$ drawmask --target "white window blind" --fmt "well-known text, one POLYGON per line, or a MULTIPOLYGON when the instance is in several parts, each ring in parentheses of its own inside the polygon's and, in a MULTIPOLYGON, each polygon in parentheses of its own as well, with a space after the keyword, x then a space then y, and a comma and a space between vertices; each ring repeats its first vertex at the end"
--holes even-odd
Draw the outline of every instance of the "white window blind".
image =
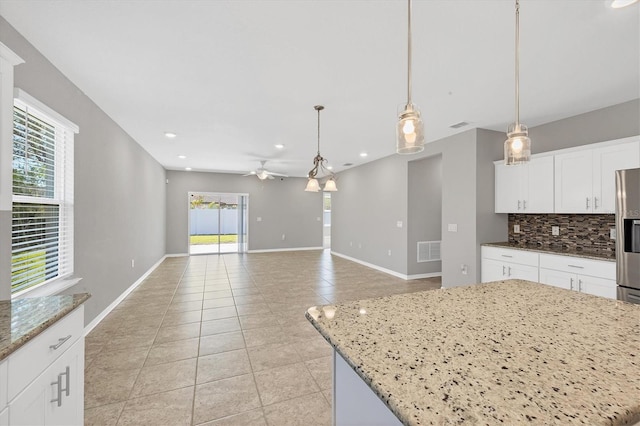
POLYGON ((77 127, 24 92, 18 91, 14 101, 13 132, 13 174, 11 291, 14 296, 40 285, 45 285, 53 280, 71 275, 73 270, 73 140, 77 127))

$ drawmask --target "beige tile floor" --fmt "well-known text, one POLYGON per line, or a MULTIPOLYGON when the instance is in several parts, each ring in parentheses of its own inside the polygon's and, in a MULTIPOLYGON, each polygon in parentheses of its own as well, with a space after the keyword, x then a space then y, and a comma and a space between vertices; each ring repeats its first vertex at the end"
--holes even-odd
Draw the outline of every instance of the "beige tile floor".
POLYGON ((323 425, 331 425, 331 348, 305 318, 304 313, 309 306, 440 288, 440 278, 405 281, 346 260, 332 256, 325 250, 242 255, 234 254, 168 258, 86 337, 85 424, 92 425, 323 425))

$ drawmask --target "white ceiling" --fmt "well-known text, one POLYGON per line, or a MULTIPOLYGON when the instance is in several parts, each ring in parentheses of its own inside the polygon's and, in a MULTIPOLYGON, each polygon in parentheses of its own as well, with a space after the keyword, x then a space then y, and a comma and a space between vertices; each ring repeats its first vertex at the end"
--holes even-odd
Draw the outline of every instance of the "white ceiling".
MULTIPOLYGON (((359 164, 395 153, 395 118, 406 99, 406 1, 394 0, 323 0, 164 1, 142 0, 1 0, 0 14, 166 168, 246 173, 259 167, 259 160, 267 160, 266 169, 295 176, 306 176, 316 152, 316 103, 327 107, 321 114, 321 153, 339 172, 345 163, 359 164), (165 130, 179 135, 171 140, 164 137, 165 130), (286 146, 281 152, 273 146, 279 142, 286 146), (366 160, 358 154, 368 152, 366 160)), ((605 0, 521 0, 521 121, 530 127, 640 97, 640 4, 614 11, 605 0)), ((514 116, 514 0, 415 0, 413 10, 414 42, 413 99, 422 110, 428 142, 475 127, 504 131, 514 116), (471 125, 455 131, 448 126, 465 120, 471 125)))

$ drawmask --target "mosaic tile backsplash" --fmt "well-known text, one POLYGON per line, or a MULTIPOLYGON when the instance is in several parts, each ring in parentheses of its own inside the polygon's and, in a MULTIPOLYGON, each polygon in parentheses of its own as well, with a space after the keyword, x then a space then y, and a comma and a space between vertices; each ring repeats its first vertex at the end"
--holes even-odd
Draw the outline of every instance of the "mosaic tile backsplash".
POLYGON ((590 251, 603 251, 615 253, 615 240, 610 238, 610 229, 615 227, 615 214, 509 214, 508 218, 509 226, 509 242, 513 244, 554 248, 590 251), (552 226, 559 226, 559 236, 552 236, 552 226), (520 225, 520 233, 514 233, 514 225, 520 225))

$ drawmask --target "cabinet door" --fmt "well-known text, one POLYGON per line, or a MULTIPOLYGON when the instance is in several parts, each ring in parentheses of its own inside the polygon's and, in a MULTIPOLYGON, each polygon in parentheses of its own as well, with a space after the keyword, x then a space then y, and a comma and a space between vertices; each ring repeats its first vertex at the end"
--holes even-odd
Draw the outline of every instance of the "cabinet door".
POLYGON ((578 289, 582 292, 593 295, 613 299, 617 299, 617 285, 615 280, 611 280, 581 275, 577 275, 578 289))
POLYGON ((84 396, 84 340, 80 339, 19 394, 11 402, 9 406, 9 417, 11 425, 61 425, 67 426, 83 424, 84 396), (60 404, 54 400, 60 399, 60 404))
POLYGON ((492 259, 482 259, 481 264, 481 282, 485 283, 486 282, 498 281, 508 279, 507 272, 507 268, 504 262, 500 262, 492 259))
POLYGON ((633 142, 596 149, 593 154, 594 168, 594 179, 593 188, 594 204, 593 213, 615 213, 615 201, 616 197, 615 178, 615 171, 640 167, 640 142, 633 142))
POLYGON ((526 190, 524 194, 523 207, 525 213, 554 213, 554 158, 550 156, 548 157, 541 157, 532 159, 528 166, 528 176, 525 180, 526 186, 526 190))
POLYGON ((538 267, 525 265, 514 264, 506 263, 505 265, 506 267, 508 279, 517 279, 530 281, 534 282, 538 282, 539 274, 538 267))
POLYGON ((570 290, 577 289, 576 274, 559 271, 542 268, 540 268, 539 275, 539 282, 545 284, 554 286, 570 290))
POLYGON ((522 212, 522 177, 526 171, 527 164, 505 166, 504 164, 495 164, 495 213, 515 213, 522 212))
POLYGON ((587 150, 555 155, 555 213, 591 213, 593 204, 592 195, 592 189, 593 155, 592 150, 587 150))

